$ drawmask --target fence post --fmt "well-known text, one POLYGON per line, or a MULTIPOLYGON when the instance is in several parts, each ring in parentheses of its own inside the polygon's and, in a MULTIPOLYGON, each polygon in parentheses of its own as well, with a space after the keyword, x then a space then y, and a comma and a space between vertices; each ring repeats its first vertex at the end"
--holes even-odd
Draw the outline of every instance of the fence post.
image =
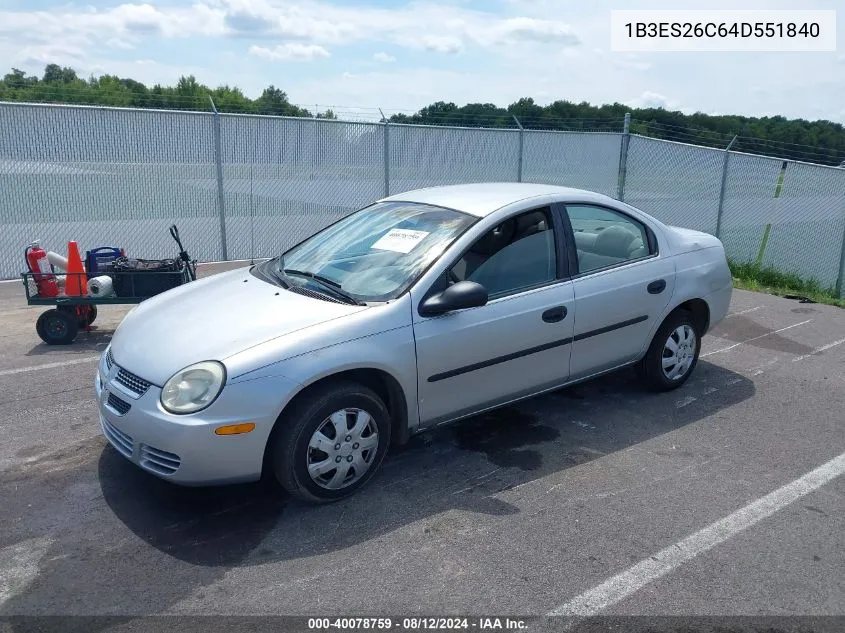
POLYGON ((522 182, 523 176, 523 162, 524 140, 524 129, 517 117, 512 115, 519 129, 518 161, 517 174, 517 182, 522 182))
MULTIPOLYGON (((845 226, 843 226, 842 244, 841 249, 839 267, 835 290, 835 294, 840 298, 845 298, 845 288, 842 287, 845 285, 845 226)), ((844 216, 843 220, 845 220, 844 216)))
POLYGON ((630 137, 630 129, 631 113, 626 113, 624 119, 624 124, 621 142, 619 169, 617 183, 617 199, 624 202, 624 191, 627 168, 627 160, 630 137))
POLYGON ((726 148, 724 157, 719 199, 718 203, 717 216, 715 235, 717 238, 721 238, 721 227, 725 194, 726 192, 726 184, 729 164, 730 150, 737 138, 736 134, 726 148))
POLYGON ((220 233, 222 257, 222 261, 228 260, 226 229, 225 216, 225 202, 223 182, 222 153, 220 123, 220 117, 215 105, 211 96, 209 94, 209 98, 213 112, 213 123, 214 146, 218 195, 220 233))
POLYGON ((383 155, 384 153, 384 194, 387 198, 390 194, 390 172, 389 167, 390 163, 389 158, 389 152, 390 148, 389 139, 389 121, 385 116, 381 109, 379 108, 382 117, 382 121, 384 124, 384 132, 383 136, 384 142, 383 155))

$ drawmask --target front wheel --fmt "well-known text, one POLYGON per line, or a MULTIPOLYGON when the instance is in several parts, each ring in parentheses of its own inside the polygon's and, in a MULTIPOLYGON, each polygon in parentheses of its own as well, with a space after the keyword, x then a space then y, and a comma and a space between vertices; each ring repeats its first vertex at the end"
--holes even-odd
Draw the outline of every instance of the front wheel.
POLYGON ((669 317, 658 330, 639 368, 641 377, 648 388, 655 391, 669 391, 680 387, 691 375, 699 359, 701 341, 691 314, 685 311, 678 311, 669 317))
POLYGON ((41 314, 36 323, 36 330, 40 338, 46 343, 52 345, 67 345, 73 342, 78 332, 78 324, 76 318, 73 314, 55 309, 50 309, 41 314))
POLYGON ((319 387, 307 394, 279 419, 277 428, 271 439, 271 463, 277 480, 290 494, 310 502, 332 502, 351 495, 371 479, 383 460, 390 442, 391 425, 388 411, 381 399, 369 388, 350 382, 339 382, 319 387))

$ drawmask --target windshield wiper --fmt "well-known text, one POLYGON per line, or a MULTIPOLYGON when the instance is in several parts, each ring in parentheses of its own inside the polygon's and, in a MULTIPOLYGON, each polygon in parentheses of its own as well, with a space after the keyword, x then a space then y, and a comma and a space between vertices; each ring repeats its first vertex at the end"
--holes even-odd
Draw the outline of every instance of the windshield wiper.
POLYGON ((283 269, 282 272, 285 275, 296 275, 305 277, 313 280, 328 288, 332 293, 344 299, 351 304, 363 306, 365 303, 356 299, 350 294, 342 289, 342 286, 337 282, 321 275, 309 272, 292 269, 283 269))

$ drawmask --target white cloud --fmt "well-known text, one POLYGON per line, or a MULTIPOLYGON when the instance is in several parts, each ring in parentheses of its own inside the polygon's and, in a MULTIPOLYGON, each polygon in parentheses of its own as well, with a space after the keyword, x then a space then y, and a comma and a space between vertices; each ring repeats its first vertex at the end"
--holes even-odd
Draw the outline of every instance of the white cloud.
POLYGON ((662 108, 670 110, 678 109, 679 103, 661 94, 646 90, 638 97, 625 102, 626 105, 638 108, 662 108))
POLYGON ((321 46, 313 44, 287 43, 270 48, 262 47, 253 45, 249 49, 249 54, 259 57, 276 61, 303 60, 310 60, 318 58, 326 58, 330 56, 330 52, 321 46))
POLYGON ((52 43, 50 44, 40 44, 25 46, 17 52, 14 59, 24 64, 37 65, 45 65, 51 63, 56 63, 59 59, 61 65, 73 65, 82 62, 85 58, 85 52, 83 48, 72 44, 64 43, 52 43))
POLYGON ((149 4, 124 4, 104 10, 89 7, 86 11, 74 11, 66 7, 52 11, 10 12, 0 12, 0 38, 33 45, 54 45, 57 41, 69 46, 90 48, 95 42, 112 43, 119 41, 126 45, 152 37, 220 36, 224 33, 222 12, 203 4, 195 4, 189 7, 170 7, 159 9, 149 4))
MULTIPOLYGON (((63 6, 52 10, 0 12, 0 35, 12 38, 21 45, 62 43, 89 49, 105 43, 113 47, 130 48, 156 38, 174 39, 188 37, 220 38, 225 37, 246 38, 266 54, 274 48, 255 40, 279 39, 324 47, 366 41, 388 41, 400 46, 446 54, 461 52, 469 42, 487 48, 507 49, 525 45, 571 46, 580 42, 572 26, 558 20, 519 16, 510 17, 449 4, 450 0, 430 0, 386 8, 323 0, 196 0, 191 4, 159 4, 151 2, 126 3, 106 8, 63 6)), ((277 55, 290 55, 290 51, 283 49, 277 55)))
POLYGON ((323 11, 321 6, 290 3, 281 5, 260 0, 222 0, 220 3, 223 8, 227 34, 251 37, 280 37, 295 38, 334 43, 350 40, 360 35, 359 30, 354 22, 332 19, 331 10, 323 11))
POLYGON ((268 76, 266 64, 249 63, 248 59, 297 60, 330 58, 317 66, 291 66, 282 81, 292 100, 301 103, 338 103, 415 109, 438 100, 506 104, 531 95, 539 102, 561 99, 599 103, 624 102, 636 105, 755 115, 768 111, 792 117, 842 119, 841 71, 845 58, 842 52, 817 57, 808 65, 806 54, 701 54, 677 55, 609 53, 609 9, 618 8, 609 0, 602 0, 563 7, 559 0, 503 0, 495 4, 454 0, 416 0, 378 4, 360 0, 102 0, 71 3, 66 0, 41 0, 36 3, 13 2, 16 7, 37 6, 41 9, 0 10, 0 60, 39 75, 48 61, 73 66, 82 77, 93 67, 149 83, 171 83, 182 74, 193 74, 204 84, 237 84, 252 96, 278 78, 268 76), (448 72, 436 70, 439 55, 451 53, 448 72), (144 56, 154 63, 139 65, 130 60, 144 56), (768 93, 752 91, 753 85, 769 87, 768 93), (343 70, 361 73, 343 80, 343 70), (421 52, 414 55, 401 55, 403 48, 421 52))
POLYGON ((620 57, 614 54, 609 61, 615 67, 623 70, 646 71, 652 68, 653 64, 650 62, 629 57, 620 57))
POLYGON ((129 42, 124 39, 118 37, 114 37, 106 40, 104 45, 114 48, 126 50, 130 50, 136 48, 133 44, 129 42))
POLYGON ((423 48, 430 51, 441 53, 452 54, 460 52, 463 48, 463 44, 462 40, 456 37, 448 36, 424 35, 419 41, 423 48))
MULTIPOLYGON (((573 28, 568 24, 555 20, 543 20, 535 18, 517 17, 504 20, 496 24, 488 33, 495 43, 504 44, 511 44, 519 42, 532 42, 549 43, 566 46, 578 45, 580 41, 573 28)), ((485 33, 478 33, 478 39, 484 39, 485 33)))

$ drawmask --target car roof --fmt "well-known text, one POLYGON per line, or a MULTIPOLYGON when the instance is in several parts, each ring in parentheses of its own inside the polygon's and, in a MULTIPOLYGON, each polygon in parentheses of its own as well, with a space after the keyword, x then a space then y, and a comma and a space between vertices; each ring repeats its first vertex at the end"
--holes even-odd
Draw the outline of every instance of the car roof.
POLYGON ((535 197, 553 195, 574 202, 612 203, 614 201, 605 195, 580 189, 552 185, 528 183, 477 183, 439 186, 408 191, 382 199, 380 202, 389 201, 423 203, 452 209, 479 217, 483 217, 505 206, 535 197))

